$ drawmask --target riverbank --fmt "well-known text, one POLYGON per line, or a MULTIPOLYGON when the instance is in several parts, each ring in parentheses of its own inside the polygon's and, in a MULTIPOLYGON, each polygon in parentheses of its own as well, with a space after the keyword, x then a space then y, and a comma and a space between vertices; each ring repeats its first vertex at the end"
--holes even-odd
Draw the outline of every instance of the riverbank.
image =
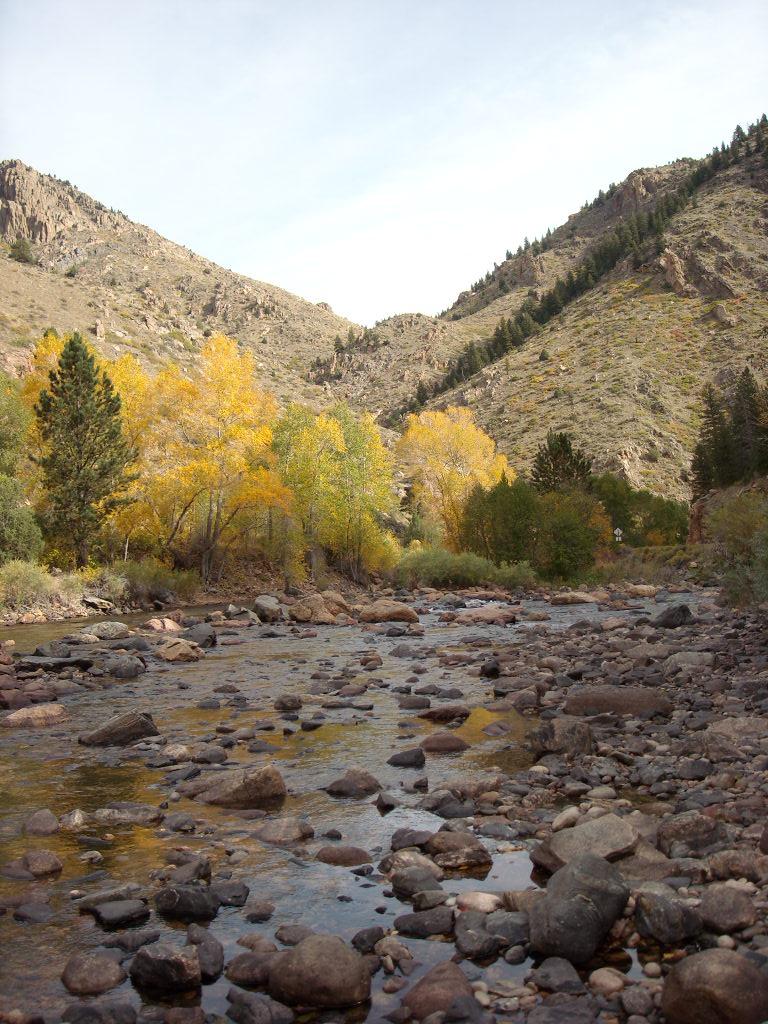
MULTIPOLYGON (((726 1003, 726 1020, 751 1021, 738 998, 762 1006, 762 951, 768 944, 765 858, 760 849, 765 811, 765 715, 768 689, 765 621, 716 609, 713 593, 636 595, 614 592, 612 601, 569 604, 525 600, 515 607, 469 595, 422 594, 401 604, 403 621, 337 626, 208 616, 212 621, 183 624, 195 634, 132 630, 101 640, 87 634, 36 655, 61 661, 49 668, 16 658, 17 673, 55 691, 56 724, 0 728, 0 942, 0 1020, 190 1021, 290 1021, 303 1005, 323 1021, 354 1004, 350 1019, 402 1021, 450 1011, 452 1020, 570 1021, 693 1022, 697 993, 726 1003), (141 660, 145 671, 124 679, 107 670, 111 658, 141 660), (194 661, 163 660, 167 644, 190 644, 194 661)), ((11 714, 39 715, 40 703, 11 714)))

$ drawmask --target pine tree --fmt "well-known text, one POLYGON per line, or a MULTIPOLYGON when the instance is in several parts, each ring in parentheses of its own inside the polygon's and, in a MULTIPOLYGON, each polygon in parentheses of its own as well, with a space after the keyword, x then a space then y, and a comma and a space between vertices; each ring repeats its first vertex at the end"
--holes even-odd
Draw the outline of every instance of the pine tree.
POLYGON ((584 487, 588 483, 591 472, 591 460, 584 452, 574 447, 570 434, 550 430, 544 444, 540 446, 535 456, 531 475, 532 483, 537 490, 543 493, 565 489, 584 487))
POLYGON ((121 402, 106 374, 99 370, 80 335, 76 333, 66 342, 56 369, 50 372, 48 389, 41 391, 35 410, 41 435, 46 451, 37 461, 42 469, 48 504, 47 526, 59 542, 72 549, 78 567, 86 566, 93 537, 112 510, 124 501, 121 492, 129 480, 126 470, 134 455, 122 432, 121 402))

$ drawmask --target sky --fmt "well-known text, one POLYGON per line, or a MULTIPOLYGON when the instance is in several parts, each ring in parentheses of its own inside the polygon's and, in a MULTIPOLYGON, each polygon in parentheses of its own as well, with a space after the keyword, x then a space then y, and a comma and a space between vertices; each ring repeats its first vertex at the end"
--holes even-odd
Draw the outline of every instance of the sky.
POLYGON ((0 158, 13 157, 72 182, 94 197, 225 267, 287 289, 367 325, 398 312, 438 313, 520 242, 554 228, 600 190, 636 169, 706 152, 768 108, 768 5, 762 0, 647 0, 643 3, 556 0, 162 0, 0 0, 0 158))

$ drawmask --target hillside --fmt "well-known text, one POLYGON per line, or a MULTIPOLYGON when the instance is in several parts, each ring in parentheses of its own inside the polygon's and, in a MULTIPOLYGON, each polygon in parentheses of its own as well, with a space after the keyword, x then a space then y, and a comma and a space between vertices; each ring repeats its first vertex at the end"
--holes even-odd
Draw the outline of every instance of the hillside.
POLYGON ((768 173, 760 157, 755 156, 720 172, 697 192, 695 200, 673 218, 662 237, 662 254, 636 269, 627 259, 596 287, 565 307, 537 336, 461 384, 433 399, 430 405, 467 404, 518 466, 526 466, 549 428, 571 431, 596 460, 598 467, 622 472, 632 483, 675 496, 688 497, 690 464, 703 385, 728 367, 748 365, 763 378, 768 370, 768 173))
POLYGON ((39 173, 16 160, 0 162, 0 265, 0 365, 18 371, 26 364, 33 341, 51 324, 61 331, 78 329, 109 358, 129 350, 151 369, 170 358, 183 364, 193 359, 207 335, 221 330, 253 348, 264 381, 281 396, 323 398, 303 378, 312 359, 332 352, 336 335, 346 336, 351 324, 323 304, 315 305, 272 285, 259 282, 224 269, 96 201, 67 182, 39 173), (23 264, 8 257, 8 245, 20 237, 30 240, 38 265, 23 264))

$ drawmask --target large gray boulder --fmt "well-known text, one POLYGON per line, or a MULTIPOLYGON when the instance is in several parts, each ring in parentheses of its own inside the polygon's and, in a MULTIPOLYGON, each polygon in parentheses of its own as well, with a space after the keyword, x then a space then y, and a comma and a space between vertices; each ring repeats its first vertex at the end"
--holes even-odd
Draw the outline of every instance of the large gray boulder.
POLYGON ((253 769, 245 768, 222 772, 210 773, 210 777, 198 780, 179 789, 186 795, 194 796, 205 803, 232 809, 257 809, 282 803, 287 793, 284 781, 279 771, 272 764, 253 769))
POLYGON ((641 838, 638 831, 626 818, 610 813, 554 833, 532 851, 531 858, 534 863, 552 872, 586 853, 592 853, 607 860, 614 860, 632 853, 641 838))
POLYGON ((350 947, 339 937, 328 935, 310 935, 290 950, 274 958, 270 966, 268 988, 270 996, 284 1004, 322 1008, 342 1008, 366 1002, 370 998, 371 980, 367 962, 360 953, 350 947))
POLYGON ((591 959, 626 906, 630 891, 618 870, 606 860, 592 853, 586 853, 576 858, 555 873, 549 881, 545 896, 533 902, 529 911, 530 943, 533 951, 543 956, 560 956, 576 964, 585 963, 591 959))
POLYGON ((709 949, 689 956, 675 964, 667 977, 662 996, 662 1010, 668 1024, 760 1024, 768 1018, 768 974, 746 957, 725 949, 709 949))

